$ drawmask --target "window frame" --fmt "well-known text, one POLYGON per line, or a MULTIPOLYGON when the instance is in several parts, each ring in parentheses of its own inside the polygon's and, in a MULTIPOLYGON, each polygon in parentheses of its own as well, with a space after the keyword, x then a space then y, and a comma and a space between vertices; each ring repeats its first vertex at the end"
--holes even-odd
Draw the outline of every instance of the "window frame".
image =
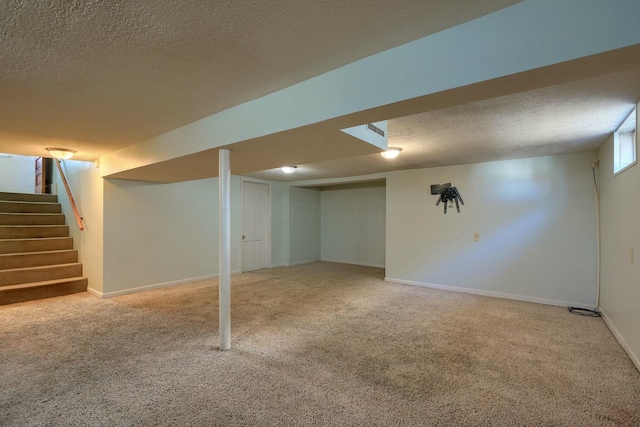
POLYGON ((637 104, 629 114, 628 114, 614 133, 614 156, 613 172, 614 176, 623 172, 634 166, 638 163, 637 149, 638 141, 638 129, 637 104), (619 159, 620 145, 620 133, 631 133, 629 132, 620 132, 620 131, 632 117, 635 122, 635 129, 633 132, 634 136, 632 139, 633 160, 623 167, 619 167, 620 163, 619 159))

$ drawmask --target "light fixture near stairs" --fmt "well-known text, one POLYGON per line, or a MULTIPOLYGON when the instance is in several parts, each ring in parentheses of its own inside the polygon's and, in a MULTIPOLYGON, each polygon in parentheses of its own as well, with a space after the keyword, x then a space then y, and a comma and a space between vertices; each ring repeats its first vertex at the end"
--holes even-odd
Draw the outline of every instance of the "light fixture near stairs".
POLYGON ((69 234, 69 228, 65 223, 65 218, 55 195, 8 193, 0 192, 0 305, 51 297, 86 291, 88 283, 87 278, 82 276, 82 265, 78 261, 78 251, 73 249, 73 241, 69 234))

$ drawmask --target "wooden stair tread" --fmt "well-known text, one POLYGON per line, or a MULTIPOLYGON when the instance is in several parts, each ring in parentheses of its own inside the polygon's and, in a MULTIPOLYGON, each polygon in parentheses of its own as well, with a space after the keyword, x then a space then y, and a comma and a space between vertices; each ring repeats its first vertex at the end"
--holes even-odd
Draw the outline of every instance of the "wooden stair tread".
POLYGON ((10 225, 2 224, 0 227, 0 238, 5 239, 28 239, 39 238, 62 237, 69 237, 69 226, 65 224, 32 224, 10 225))
POLYGON ((49 265, 57 265, 65 263, 78 262, 78 251, 74 249, 53 249, 51 250, 45 250, 34 252, 22 252, 0 253, 0 271, 4 272, 10 269, 20 268, 37 267, 49 265))
MULTIPOLYGON (((16 225, 8 224, 0 224, 0 228, 28 228, 49 227, 65 227, 68 225, 64 224, 14 224, 16 225)), ((36 237, 25 237, 25 239, 36 239, 36 237)))
MULTIPOLYGON (((30 228, 39 227, 60 227, 65 226, 67 225, 45 224, 40 225, 38 224, 26 224, 22 225, 22 224, 15 225, 5 224, 1 224, 0 228, 27 228, 32 227, 30 228)), ((49 214, 52 215, 63 215, 61 214, 49 214)))
POLYGON ((60 250, 41 251, 35 252, 22 252, 14 253, 0 254, 0 257, 21 256, 19 255, 35 255, 54 254, 70 252, 78 251, 75 249, 62 249, 60 250))
POLYGON ((0 270, 1 272, 5 273, 14 272, 18 272, 37 269, 49 269, 59 267, 72 266, 81 265, 81 263, 79 262, 75 262, 73 263, 54 264, 50 265, 44 265, 29 267, 25 267, 10 269, 0 270))
POLYGON ((73 241, 69 234, 69 226, 65 224, 65 215, 56 195, 0 192, 0 305, 10 304, 39 299, 62 296, 86 291, 88 286, 88 278, 82 275, 82 263, 78 262, 78 250, 73 247, 73 241))
POLYGON ((13 200, 5 200, 0 198, 0 202, 7 203, 17 204, 44 205, 57 205, 60 203, 56 202, 36 201, 13 200))
POLYGON ((76 293, 86 292, 88 287, 88 279, 83 276, 76 276, 68 278, 26 283, 6 286, 0 289, 0 305, 4 305, 68 295, 76 293))
POLYGON ((51 213, 43 212, 45 213, 35 212, 0 212, 0 215, 10 215, 31 216, 62 216, 65 214, 61 213, 51 213))
POLYGON ((39 241, 37 242, 46 241, 53 241, 57 240, 59 241, 71 238, 69 237, 45 237, 41 238, 27 238, 5 239, 7 238, 0 239, 0 245, 5 242, 12 242, 10 243, 19 242, 26 242, 39 241))
POLYGON ((5 201, 49 201, 53 203, 57 203, 57 195, 47 194, 25 193, 4 192, 0 192, 0 200, 5 201))
POLYGON ((53 280, 79 276, 82 276, 82 263, 78 262, 65 263, 62 261, 58 261, 59 263, 54 264, 34 266, 11 268, 0 270, 0 288, 17 284, 38 282, 45 280, 53 280))
POLYGON ((31 200, 18 200, 4 199, 0 198, 0 204, 7 204, 19 206, 45 206, 62 205, 57 201, 49 201, 45 200, 41 201, 31 200))
POLYGON ((62 213, 62 207, 60 203, 46 202, 36 202, 14 201, 6 201, 0 200, 0 212, 5 213, 58 213, 56 214, 62 213))
POLYGON ((81 280, 87 280, 87 278, 83 276, 73 277, 67 278, 36 282, 19 284, 13 285, 7 285, 0 288, 0 292, 7 290, 22 289, 32 288, 52 285, 64 283, 81 280))
POLYGON ((72 237, 66 236, 68 237, 50 237, 12 238, 14 239, 6 238, 0 239, 0 254, 15 254, 28 253, 74 249, 72 237))

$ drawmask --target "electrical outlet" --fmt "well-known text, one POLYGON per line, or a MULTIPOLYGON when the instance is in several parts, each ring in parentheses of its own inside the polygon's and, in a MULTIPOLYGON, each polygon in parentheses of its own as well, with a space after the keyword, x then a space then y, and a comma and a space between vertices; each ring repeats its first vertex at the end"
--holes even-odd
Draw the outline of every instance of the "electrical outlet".
POLYGON ((473 241, 479 241, 480 237, 479 233, 474 233, 473 236, 473 241))

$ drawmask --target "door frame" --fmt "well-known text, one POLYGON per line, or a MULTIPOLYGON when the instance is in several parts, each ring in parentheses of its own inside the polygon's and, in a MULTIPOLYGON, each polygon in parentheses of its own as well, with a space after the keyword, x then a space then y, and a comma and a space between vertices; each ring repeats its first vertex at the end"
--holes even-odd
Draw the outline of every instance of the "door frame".
POLYGON ((272 223, 271 200, 272 194, 271 183, 268 181, 255 178, 251 178, 241 177, 240 196, 240 234, 239 238, 240 242, 239 246, 240 258, 240 272, 244 274, 244 250, 242 237, 244 234, 243 226, 244 228, 244 183, 248 182, 267 185, 267 207, 268 211, 267 220, 267 225, 265 238, 267 250, 266 263, 267 264, 265 268, 272 268, 272 259, 271 236, 272 223))

